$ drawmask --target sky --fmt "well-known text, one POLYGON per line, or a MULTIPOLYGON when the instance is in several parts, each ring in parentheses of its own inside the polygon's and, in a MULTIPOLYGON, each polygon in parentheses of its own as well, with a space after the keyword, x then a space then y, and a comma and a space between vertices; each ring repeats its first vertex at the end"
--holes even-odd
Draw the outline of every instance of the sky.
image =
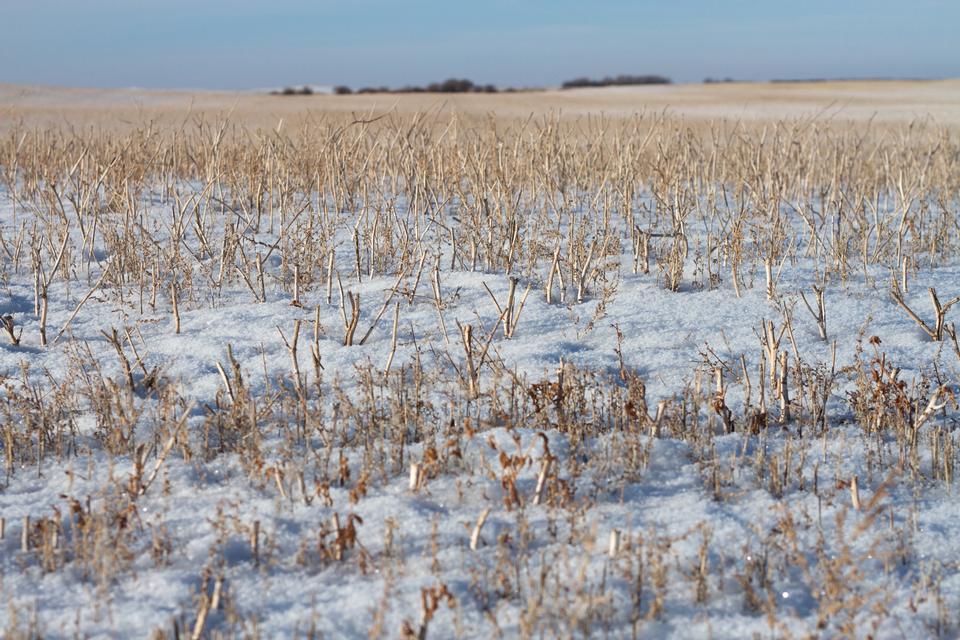
POLYGON ((740 79, 890 77, 930 78, 960 77, 960 0, 846 0, 754 1, 664 0, 660 2, 616 0, 493 0, 465 2, 430 0, 355 0, 348 2, 317 0, 0 0, 0 82, 92 87, 186 88, 243 90, 305 84, 396 87, 459 77, 502 86, 553 86, 573 77, 625 74, 661 74, 680 82, 699 82, 708 76, 740 79))

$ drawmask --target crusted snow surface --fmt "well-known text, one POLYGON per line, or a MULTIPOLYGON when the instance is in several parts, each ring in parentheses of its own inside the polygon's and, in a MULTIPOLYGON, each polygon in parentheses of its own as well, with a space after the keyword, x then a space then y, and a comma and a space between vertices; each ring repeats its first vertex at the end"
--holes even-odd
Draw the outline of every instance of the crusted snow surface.
MULTIPOLYGON (((373 378, 381 379, 391 351, 393 300, 363 345, 344 346, 338 284, 329 303, 322 283, 303 293, 298 307, 280 283, 268 282, 264 303, 242 281, 180 302, 181 332, 175 335, 167 292, 161 290, 155 308, 129 291, 97 290, 55 344, 39 346, 32 270, 5 257, 3 309, 24 329, 21 345, 0 345, 4 399, 30 385, 42 395, 97 363, 104 377, 124 385, 119 357, 102 332, 128 327, 144 365, 180 396, 189 436, 163 459, 155 482, 141 495, 128 496, 136 448, 112 454, 98 437, 99 426, 86 398, 72 411, 71 444, 61 453, 5 469, 0 502, 6 533, 0 544, 0 629, 35 629, 45 637, 145 637, 155 630, 188 635, 216 589, 220 606, 204 612, 203 635, 362 637, 428 628, 429 637, 543 636, 766 637, 855 634, 880 638, 950 634, 960 596, 960 520, 954 479, 941 479, 932 446, 924 443, 915 461, 899 464, 896 440, 858 425, 847 399, 856 388, 856 365, 882 352, 908 386, 926 379, 951 386, 960 363, 946 342, 932 342, 889 296, 889 273, 873 269, 830 282, 826 290, 829 340, 825 342, 797 296, 814 282, 813 264, 799 257, 781 267, 775 301, 766 296, 761 266, 746 267, 740 298, 725 281, 694 287, 692 257, 679 291, 668 291, 656 273, 634 274, 626 253, 609 296, 594 288, 582 303, 546 301, 542 283, 521 277, 517 295, 533 284, 512 338, 496 333, 480 381, 482 394, 497 394, 497 385, 555 384, 559 365, 598 377, 589 397, 621 384, 621 363, 644 380, 650 416, 662 400, 676 419, 684 392, 699 384, 706 399, 713 395, 713 365, 721 361, 737 432, 725 434, 708 401, 701 405, 695 428, 711 434, 701 441, 642 425, 638 434, 600 426, 579 433, 550 426, 557 416, 515 421, 487 412, 465 426, 462 411, 465 358, 458 325, 471 324, 482 343, 500 316, 485 287, 502 303, 511 284, 507 274, 442 268, 443 333, 427 270, 416 291, 400 300, 394 376, 422 367, 430 381, 425 394, 436 428, 429 437, 410 436, 399 459, 393 449, 371 463, 378 447, 324 439, 336 430, 337 406, 388 407, 386 396, 364 405, 373 378), (825 430, 777 424, 779 409, 767 388, 771 426, 755 434, 745 428, 741 354, 754 383, 752 405, 756 407, 761 321, 783 322, 782 303, 792 305, 794 341, 807 364, 837 369, 825 430), (218 363, 231 375, 227 346, 243 374, 245 388, 263 406, 292 389, 290 356, 277 329, 289 338, 300 319, 300 362, 312 408, 323 421, 295 441, 266 420, 256 465, 235 450, 201 454, 206 415, 230 401, 218 363), (90 562, 75 557, 77 530, 71 504, 100 513, 111 503, 128 505, 122 539, 124 549, 90 548, 90 562), (61 560, 44 565, 40 549, 20 550, 24 517, 59 520, 61 560), (428 460, 430 447, 444 459, 411 491, 409 463, 428 460), (316 308, 323 379, 316 382, 309 361, 316 308), (547 456, 553 457, 548 498, 534 504, 538 475, 547 456), (336 548, 337 530, 352 527, 358 543, 336 548), (476 549, 469 548, 476 522, 489 509, 476 549), (853 509, 849 482, 856 475, 862 508, 853 509), (515 502, 504 479, 515 456, 515 502), (428 620, 423 609, 435 595, 438 603, 428 620)), ((51 289, 48 331, 52 340, 112 257, 75 261, 69 286, 57 277, 51 289)), ((355 278, 348 237, 337 257, 346 289, 362 297, 358 342, 397 280, 394 275, 355 278)), ((132 438, 145 445, 146 475, 160 461, 164 438, 155 395, 140 388, 130 401, 144 410, 132 438)), ((958 293, 960 263, 921 268, 912 278, 907 303, 928 313, 927 287, 935 287, 944 299, 958 293)), ((923 425, 919 437, 952 436, 956 415, 951 405, 923 425)), ((4 233, 10 243, 27 213, 14 223, 8 198, 3 205, 4 233)), ((106 536, 89 546, 122 544, 106 536)))

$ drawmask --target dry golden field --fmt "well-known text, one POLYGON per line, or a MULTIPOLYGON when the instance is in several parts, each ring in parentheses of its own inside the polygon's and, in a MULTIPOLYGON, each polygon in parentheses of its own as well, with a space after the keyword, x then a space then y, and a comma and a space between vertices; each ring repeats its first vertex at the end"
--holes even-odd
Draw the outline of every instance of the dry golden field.
POLYGON ((933 81, 848 81, 801 83, 750 83, 670 85, 489 94, 396 94, 281 96, 250 92, 170 91, 127 89, 75 89, 0 84, 0 130, 19 122, 28 125, 90 125, 122 127, 147 119, 175 121, 189 114, 219 117, 229 114, 232 121, 254 127, 274 127, 282 119, 289 124, 326 114, 380 114, 394 110, 400 114, 427 112, 443 115, 456 112, 466 117, 485 117, 491 114, 507 119, 559 113, 570 118, 602 115, 614 118, 645 112, 664 112, 696 123, 724 117, 751 123, 812 117, 841 124, 852 122, 902 123, 930 119, 941 125, 960 126, 960 80, 933 81))

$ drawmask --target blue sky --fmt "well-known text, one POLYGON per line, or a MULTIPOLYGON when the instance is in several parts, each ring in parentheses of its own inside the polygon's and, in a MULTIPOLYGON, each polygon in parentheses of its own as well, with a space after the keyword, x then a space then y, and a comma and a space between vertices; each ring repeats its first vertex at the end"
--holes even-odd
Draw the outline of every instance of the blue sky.
POLYGON ((257 2, 250 0, 0 0, 0 82, 115 87, 246 89, 305 83, 396 86, 459 77, 503 85, 551 85, 576 76, 658 73, 680 82, 698 82, 707 76, 749 79, 832 77, 960 77, 960 1, 812 0, 788 2, 681 0, 657 2, 542 0, 489 0, 485 2, 356 0, 351 2, 288 0, 257 2))

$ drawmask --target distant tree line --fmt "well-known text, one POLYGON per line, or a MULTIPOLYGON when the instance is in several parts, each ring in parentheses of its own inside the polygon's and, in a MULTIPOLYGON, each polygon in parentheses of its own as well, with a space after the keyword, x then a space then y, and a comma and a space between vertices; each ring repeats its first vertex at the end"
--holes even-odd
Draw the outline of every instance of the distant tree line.
MULTIPOLYGON (((501 91, 498 87, 492 84, 476 84, 468 79, 451 78, 440 82, 436 82, 425 85, 407 85, 400 88, 392 88, 385 86, 374 87, 370 86, 364 87, 354 90, 350 87, 345 85, 338 85, 333 88, 333 94, 339 95, 383 93, 497 93, 501 91)), ((311 95, 315 93, 311 86, 286 87, 281 90, 270 91, 271 95, 292 96, 311 95)), ((506 92, 513 92, 518 90, 511 87, 502 90, 506 92)))
POLYGON ((304 86, 299 88, 291 87, 286 87, 281 90, 276 90, 269 92, 273 95, 295 96, 300 95, 312 95, 314 92, 312 88, 308 86, 304 86))
POLYGON ((593 79, 586 77, 581 77, 566 81, 562 85, 562 89, 592 87, 663 84, 671 84, 671 80, 666 77, 658 75, 619 75, 617 76, 608 76, 601 79, 593 79))
MULTIPOLYGON (((440 82, 436 82, 425 85, 408 85, 394 89, 385 86, 377 87, 363 87, 356 90, 357 94, 376 93, 496 93, 500 90, 494 85, 490 84, 481 85, 475 83, 468 79, 451 78, 440 82)), ((338 95, 347 95, 355 92, 350 87, 341 85, 334 88, 334 93, 338 95)))
MULTIPOLYGON (((501 89, 492 84, 476 84, 467 78, 450 78, 440 82, 435 82, 424 85, 406 85, 399 88, 392 88, 385 86, 367 86, 355 89, 345 85, 338 85, 333 88, 333 94, 340 95, 382 93, 486 93, 513 92, 527 90, 510 87, 501 89)), ((562 88, 598 87, 632 85, 671 84, 671 79, 657 75, 620 75, 594 79, 583 77, 567 81, 562 84, 562 88)), ((301 88, 287 87, 278 91, 271 91, 273 95, 293 96, 314 94, 314 92, 308 85, 301 88)))

